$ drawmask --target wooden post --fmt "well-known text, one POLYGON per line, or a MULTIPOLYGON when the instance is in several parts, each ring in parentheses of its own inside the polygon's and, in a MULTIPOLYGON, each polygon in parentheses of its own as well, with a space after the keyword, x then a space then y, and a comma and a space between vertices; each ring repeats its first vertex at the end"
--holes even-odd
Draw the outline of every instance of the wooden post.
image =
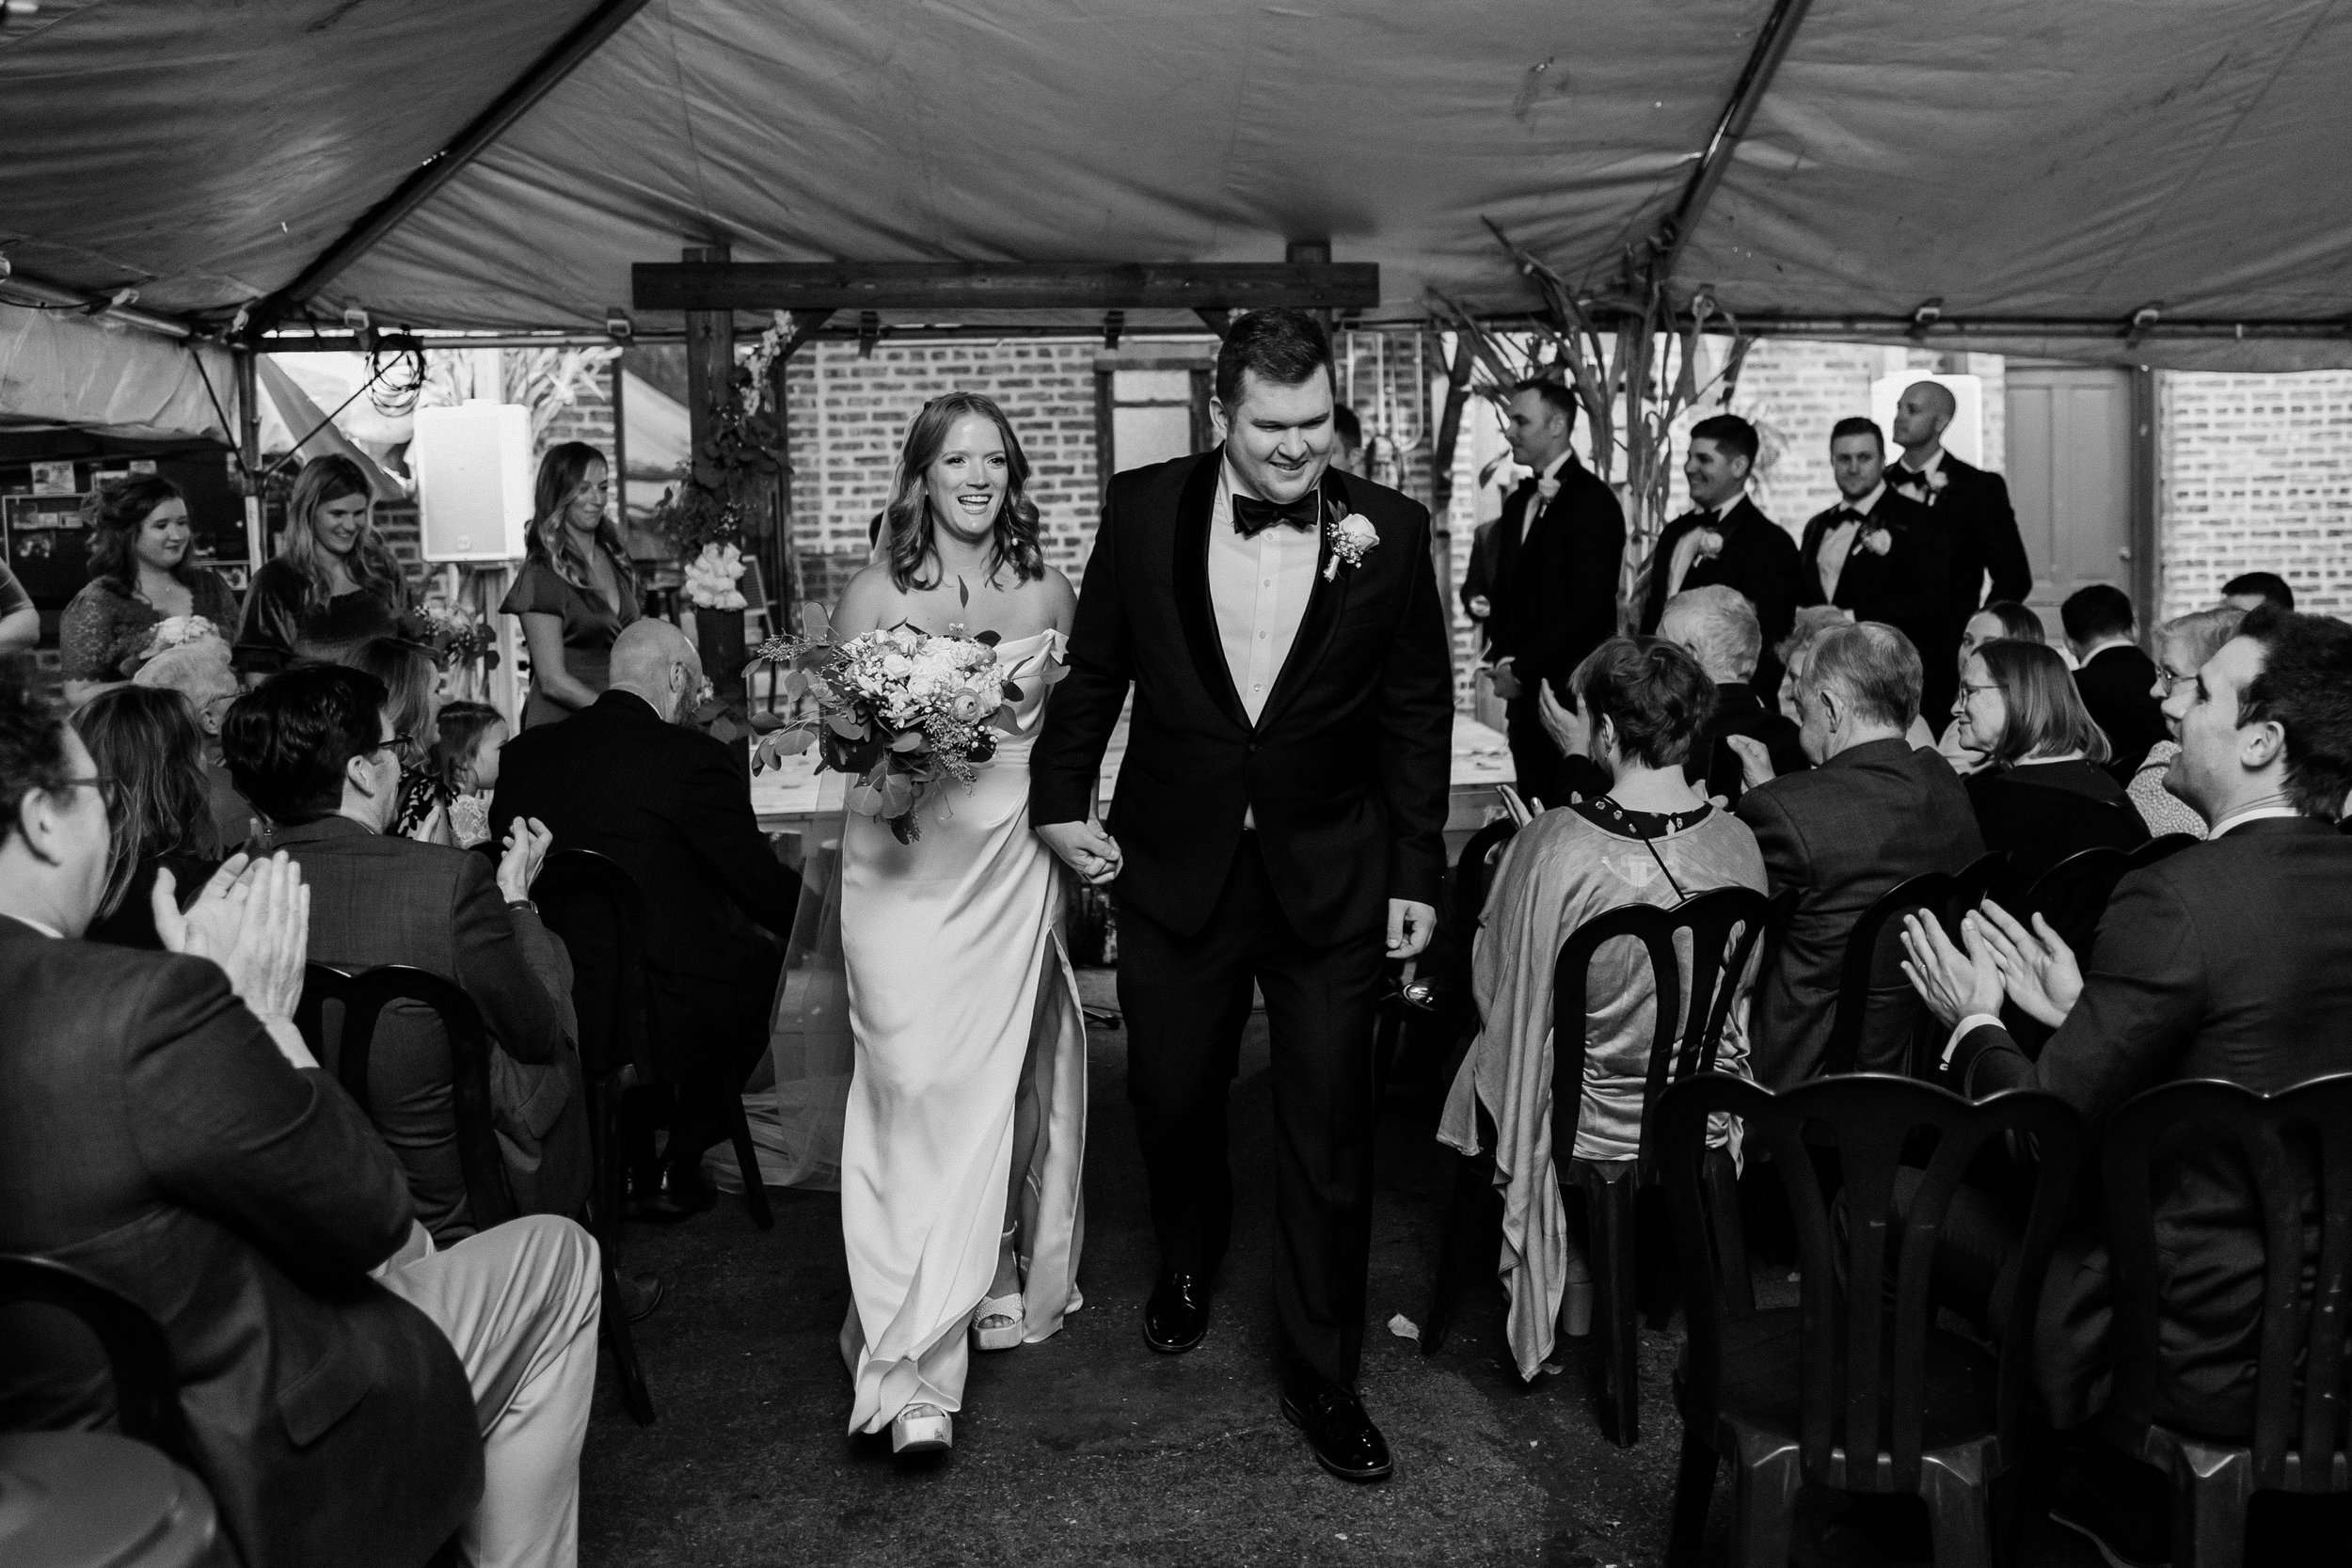
MULTIPOLYGON (((687 388, 690 427, 690 464, 699 457, 705 443, 713 436, 723 400, 733 396, 734 345, 732 310, 691 310, 685 312, 687 388)), ((746 708, 743 613, 695 608, 696 641, 707 678, 713 683, 717 698, 740 716, 746 708)), ((680 260, 689 263, 724 263, 730 255, 724 245, 684 249, 680 260)), ((748 735, 738 736, 733 748, 748 768, 748 735)))
MULTIPOLYGON (((232 349, 235 372, 235 399, 237 428, 232 434, 238 444, 245 494, 245 519, 250 574, 257 574, 268 557, 269 544, 261 472, 258 350, 248 343, 232 349)), ((251 589, 250 575, 246 587, 251 589)))

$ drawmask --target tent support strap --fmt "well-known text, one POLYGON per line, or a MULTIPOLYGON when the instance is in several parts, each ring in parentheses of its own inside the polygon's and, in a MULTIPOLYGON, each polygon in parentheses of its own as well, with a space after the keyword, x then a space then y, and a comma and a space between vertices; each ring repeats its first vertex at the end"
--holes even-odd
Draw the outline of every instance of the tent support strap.
POLYGON ((1672 276, 1690 239, 1720 184, 1809 7, 1810 0, 1777 0, 1758 35, 1733 92, 1674 213, 1662 222, 1650 243, 1657 259, 1651 277, 1661 285, 1672 276))

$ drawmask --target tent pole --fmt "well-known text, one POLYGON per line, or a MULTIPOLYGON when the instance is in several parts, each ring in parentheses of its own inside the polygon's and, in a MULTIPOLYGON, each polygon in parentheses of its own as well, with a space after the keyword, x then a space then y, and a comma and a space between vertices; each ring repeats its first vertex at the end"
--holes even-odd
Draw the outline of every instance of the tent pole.
POLYGON ((1650 245, 1658 258, 1651 276, 1661 284, 1671 277, 1691 237, 1723 179, 1808 8, 1810 0, 1777 0, 1755 42, 1734 90, 1674 213, 1661 223, 1650 245))
POLYGON ((285 318, 296 303, 310 299, 385 238, 387 234, 460 173, 641 9, 646 0, 604 0, 459 133, 454 140, 423 163, 289 282, 260 302, 251 314, 256 333, 285 318))
POLYGON ((267 546, 263 488, 261 479, 261 418, 257 351, 247 343, 230 346, 235 374, 236 437, 245 493, 245 516, 249 573, 257 573, 265 562, 267 546))

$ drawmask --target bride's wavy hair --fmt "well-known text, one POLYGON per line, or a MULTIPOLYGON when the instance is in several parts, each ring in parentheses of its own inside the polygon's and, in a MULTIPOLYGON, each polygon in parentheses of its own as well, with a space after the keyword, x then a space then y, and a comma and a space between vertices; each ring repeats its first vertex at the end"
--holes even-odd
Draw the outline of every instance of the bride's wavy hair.
POLYGON ((973 414, 992 420, 1002 437, 1007 460, 1007 486, 994 524, 990 571, 1011 565, 1022 583, 1041 578, 1045 569, 1041 547, 1038 509, 1025 491, 1030 467, 1008 418, 992 399, 976 392, 957 390, 933 399, 919 411, 907 429, 883 520, 883 540, 894 585, 902 591, 936 587, 941 579, 923 580, 926 562, 937 561, 932 543, 933 523, 928 507, 926 475, 958 420, 973 414))

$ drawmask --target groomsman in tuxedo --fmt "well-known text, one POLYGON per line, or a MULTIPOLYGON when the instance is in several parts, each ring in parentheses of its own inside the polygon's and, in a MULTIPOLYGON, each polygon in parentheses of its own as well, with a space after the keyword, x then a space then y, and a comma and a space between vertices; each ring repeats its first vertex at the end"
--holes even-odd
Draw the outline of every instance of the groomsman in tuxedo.
POLYGON ((1889 488, 1930 508, 1944 541, 1947 558, 1947 594, 1935 645, 1920 645, 1927 674, 1922 708, 1931 727, 1942 729, 1957 689, 1957 651, 1968 619, 1987 602, 2025 602, 2030 595, 2034 578, 2003 478, 1971 465, 1945 450, 1940 439, 1958 410, 1952 392, 1937 382, 1923 380, 1905 388, 1893 420, 1893 435, 1904 456, 1885 472, 1889 488))
MULTIPOLYGON (((1803 605, 1828 603, 1849 610, 1857 621, 1884 623, 1903 632, 1926 661, 1947 611, 1947 550, 1927 507, 1895 493, 1883 480, 1883 439, 1874 420, 1858 417, 1842 420, 1832 429, 1832 467, 1842 501, 1808 520, 1799 550, 1803 605)), ((1956 644, 1942 653, 1947 667, 1956 663, 1956 644)))
POLYGON ((1668 523, 1647 565, 1638 629, 1645 635, 1657 634, 1668 599, 1687 590, 1717 585, 1731 587, 1747 598, 1756 614, 1762 644, 1749 683, 1770 702, 1780 687, 1781 669, 1773 649, 1789 634, 1804 580, 1795 542, 1752 502, 1746 485, 1759 449, 1758 434, 1748 420, 1726 413, 1701 420, 1692 430, 1683 471, 1693 509, 1668 523))
POLYGON ((1581 464, 1570 446, 1577 407, 1573 392, 1554 380, 1530 379, 1516 387, 1506 404, 1505 434, 1516 461, 1534 472, 1505 499, 1492 540, 1491 613, 1486 623, 1494 691, 1508 704, 1508 736, 1519 792, 1549 801, 1559 800, 1564 756, 1540 721, 1538 690, 1541 681, 1564 682, 1587 653, 1616 631, 1616 594, 1625 541, 1623 512, 1610 488, 1581 464))

